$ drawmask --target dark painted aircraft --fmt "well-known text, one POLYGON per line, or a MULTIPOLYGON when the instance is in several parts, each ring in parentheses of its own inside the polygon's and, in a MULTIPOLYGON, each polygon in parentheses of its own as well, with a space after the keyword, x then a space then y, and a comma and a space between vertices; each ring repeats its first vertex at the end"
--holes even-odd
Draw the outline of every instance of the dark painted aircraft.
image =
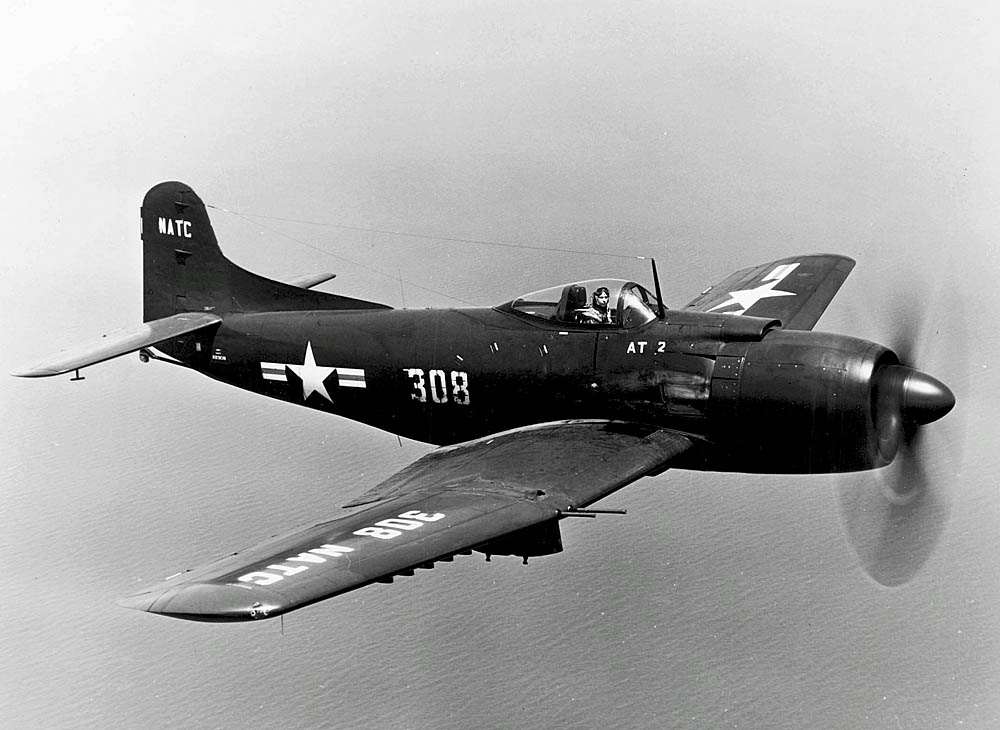
POLYGON ((944 383, 902 362, 892 350, 873 342, 811 330, 855 264, 839 255, 799 255, 739 271, 680 309, 665 309, 658 295, 635 282, 617 279, 574 282, 523 295, 493 308, 405 310, 310 289, 328 275, 283 284, 248 272, 223 257, 202 201, 187 185, 167 181, 149 190, 142 204, 144 324, 18 370, 18 377, 62 375, 137 350, 142 361, 166 359, 246 390, 338 415, 440 447, 347 503, 343 514, 222 558, 122 601, 124 605, 179 618, 207 621, 238 621, 272 617, 375 582, 385 582, 471 551, 528 558, 561 551, 560 520, 601 513, 589 506, 641 477, 660 474, 669 468, 752 473, 807 474, 870 470, 888 465, 919 427, 945 416, 956 401, 944 383))

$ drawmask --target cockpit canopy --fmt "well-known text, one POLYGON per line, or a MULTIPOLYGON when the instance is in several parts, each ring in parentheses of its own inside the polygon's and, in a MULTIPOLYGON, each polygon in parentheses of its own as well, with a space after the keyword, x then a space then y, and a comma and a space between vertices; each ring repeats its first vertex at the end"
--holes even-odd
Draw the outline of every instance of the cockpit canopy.
POLYGON ((637 283, 619 279, 595 279, 549 288, 519 297, 503 307, 516 313, 551 322, 575 325, 632 328, 642 325, 656 318, 657 299, 653 294, 637 283))

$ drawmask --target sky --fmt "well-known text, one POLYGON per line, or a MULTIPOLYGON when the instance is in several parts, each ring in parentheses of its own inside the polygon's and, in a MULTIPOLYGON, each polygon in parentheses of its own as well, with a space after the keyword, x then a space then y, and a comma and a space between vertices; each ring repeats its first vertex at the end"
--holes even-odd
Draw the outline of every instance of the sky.
POLYGON ((427 447, 336 419, 295 409, 129 357, 89 370, 86 382, 5 380, 2 511, 4 645, 13 648, 0 666, 0 723, 10 727, 173 726, 196 710, 206 728, 285 723, 287 727, 593 725, 798 726, 818 719, 828 726, 991 727, 1000 716, 996 462, 997 335, 988 318, 997 310, 1000 89, 997 12, 982 3, 564 2, 120 3, 11 3, 0 31, 0 161, 6 174, 0 197, 7 242, 0 274, 0 371, 142 318, 138 206, 146 190, 162 180, 184 180, 207 201, 224 252, 243 267, 277 279, 328 269, 338 277, 323 289, 401 307, 492 305, 556 283, 609 276, 649 281, 645 261, 459 243, 455 238, 657 258, 667 304, 679 307, 734 270, 797 253, 830 251, 857 258, 857 267, 818 327, 892 344, 916 332, 915 361, 955 389, 960 405, 926 440, 924 457, 951 509, 939 546, 913 584, 889 591, 866 580, 840 531, 835 491, 869 484, 875 476, 791 478, 669 474, 634 485, 629 520, 574 534, 566 553, 538 563, 537 573, 456 565, 418 582, 368 590, 302 611, 289 637, 195 626, 122 611, 113 601, 134 586, 323 515, 322 509, 399 469, 427 447))

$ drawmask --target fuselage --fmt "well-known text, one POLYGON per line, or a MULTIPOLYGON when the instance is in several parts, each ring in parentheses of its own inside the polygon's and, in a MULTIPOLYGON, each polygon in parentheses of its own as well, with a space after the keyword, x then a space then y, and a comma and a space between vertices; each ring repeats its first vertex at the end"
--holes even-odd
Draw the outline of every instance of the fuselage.
POLYGON ((689 468, 767 473, 844 471, 880 465, 877 453, 852 453, 869 446, 841 436, 870 431, 868 378, 885 349, 875 344, 833 334, 780 330, 772 320, 676 310, 632 328, 543 322, 507 307, 462 309, 280 312, 226 315, 213 337, 183 341, 170 353, 217 380, 272 397, 346 417, 401 436, 434 444, 450 444, 534 423, 577 418, 615 419, 652 424, 690 434, 699 443, 684 464, 689 468))
MULTIPOLYGON (((523 426, 567 419, 604 419, 655 426, 684 434, 693 445, 673 467, 764 473, 805 473, 850 471, 880 467, 892 461, 909 428, 941 418, 955 403, 950 390, 931 376, 900 364, 894 352, 871 342, 811 330, 853 266, 851 258, 827 254, 792 257, 738 271, 679 310, 664 310, 658 297, 635 282, 617 279, 577 281, 531 292, 495 308, 407 310, 279 282, 243 269, 222 255, 203 202, 188 185, 166 181, 151 189, 142 202, 144 319, 149 325, 113 349, 98 344, 80 363, 127 352, 130 342, 148 343, 211 377, 274 398, 332 413, 431 444, 452 444, 523 426)), ((58 368, 38 368, 34 374, 54 374, 58 368)))

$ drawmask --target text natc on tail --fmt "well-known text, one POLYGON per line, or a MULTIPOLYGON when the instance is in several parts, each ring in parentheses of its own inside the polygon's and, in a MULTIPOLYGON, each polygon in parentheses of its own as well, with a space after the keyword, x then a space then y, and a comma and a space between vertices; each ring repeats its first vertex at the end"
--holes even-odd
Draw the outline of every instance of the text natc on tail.
POLYGON ((191 222, 183 219, 175 219, 160 217, 158 219, 158 229, 160 234, 169 235, 185 238, 192 238, 191 226, 191 222))

